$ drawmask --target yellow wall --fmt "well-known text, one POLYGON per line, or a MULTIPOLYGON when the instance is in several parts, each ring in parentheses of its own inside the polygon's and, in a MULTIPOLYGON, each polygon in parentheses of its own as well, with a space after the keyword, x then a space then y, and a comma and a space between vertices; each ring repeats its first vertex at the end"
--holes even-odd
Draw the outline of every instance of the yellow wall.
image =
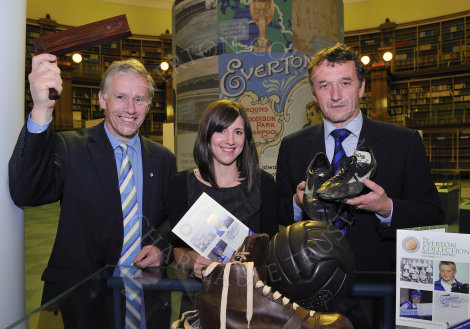
POLYGON ((385 22, 387 17, 393 22, 398 24, 403 23, 446 15, 470 10, 470 0, 349 0, 344 7, 344 27, 345 31, 350 31, 368 28, 374 28, 385 22))
POLYGON ((135 7, 116 5, 90 0, 27 0, 27 18, 34 19, 44 18, 46 14, 50 14, 51 18, 60 24, 75 26, 81 25, 122 14, 126 14, 132 34, 159 35, 163 33, 168 29, 171 33, 172 27, 172 23, 171 10, 159 10, 139 7, 135 7))
MULTIPOLYGON (((54 20, 61 24, 76 26, 122 14, 126 14, 133 34, 159 35, 167 29, 172 31, 171 16, 171 10, 159 10, 137 7, 132 7, 117 5, 90 0, 27 0, 27 18, 38 19, 49 13, 54 20)), ((393 22, 398 24, 470 10, 470 0, 465 0, 347 0, 344 8, 345 14, 344 29, 348 31, 377 27, 384 22, 387 17, 393 22)))

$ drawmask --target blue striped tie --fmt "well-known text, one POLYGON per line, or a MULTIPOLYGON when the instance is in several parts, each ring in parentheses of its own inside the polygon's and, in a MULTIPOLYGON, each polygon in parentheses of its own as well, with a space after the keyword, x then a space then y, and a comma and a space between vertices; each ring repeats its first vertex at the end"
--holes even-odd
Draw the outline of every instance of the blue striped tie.
POLYGON ((349 130, 345 129, 336 129, 331 132, 331 136, 334 138, 335 144, 334 153, 333 158, 331 164, 333 171, 334 175, 338 173, 343 163, 344 159, 346 156, 345 151, 342 145, 342 142, 349 136, 350 132, 349 130))
POLYGON ((142 294, 142 283, 135 278, 141 274, 141 270, 134 268, 122 268, 121 271, 125 290, 126 304, 125 329, 139 329, 141 326, 141 316, 142 294))
MULTIPOLYGON (((121 197, 122 210, 123 218, 124 236, 123 244, 121 254, 119 261, 119 265, 132 265, 132 262, 141 249, 140 223, 138 216, 138 208, 136 188, 132 166, 127 152, 129 147, 125 144, 121 144, 120 147, 123 153, 119 177, 119 185, 121 197)), ((141 314, 141 284, 138 282, 129 278, 134 273, 128 272, 127 278, 124 281, 125 286, 126 306, 125 329, 133 329, 140 328, 141 314)))
POLYGON ((119 265, 131 265, 133 260, 141 249, 140 225, 138 215, 138 208, 136 188, 133 171, 127 152, 127 144, 121 144, 120 147, 123 153, 123 157, 120 170, 119 184, 121 199, 123 217, 124 235, 123 245, 119 261, 119 265))

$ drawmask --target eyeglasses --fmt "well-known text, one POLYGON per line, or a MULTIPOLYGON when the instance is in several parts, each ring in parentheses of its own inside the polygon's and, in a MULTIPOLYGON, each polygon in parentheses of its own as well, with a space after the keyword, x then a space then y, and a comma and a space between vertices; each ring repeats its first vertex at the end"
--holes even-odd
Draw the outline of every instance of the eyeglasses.
POLYGON ((139 106, 148 105, 149 103, 149 99, 146 97, 140 96, 136 96, 131 98, 127 95, 126 95, 116 94, 118 95, 113 95, 112 98, 116 103, 125 104, 127 104, 130 98, 131 100, 132 98, 133 104, 139 106))

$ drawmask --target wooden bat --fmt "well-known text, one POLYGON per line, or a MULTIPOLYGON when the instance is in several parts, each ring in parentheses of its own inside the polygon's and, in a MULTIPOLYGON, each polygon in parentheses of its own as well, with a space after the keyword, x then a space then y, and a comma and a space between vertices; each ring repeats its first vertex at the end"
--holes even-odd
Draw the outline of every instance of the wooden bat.
MULTIPOLYGON (((126 38, 132 35, 127 21, 126 14, 117 16, 95 22, 61 31, 39 37, 33 40, 35 48, 35 55, 46 53, 50 53, 58 56, 99 45, 105 43, 126 38)), ((59 97, 58 92, 54 89, 50 89, 49 99, 56 99, 59 97)))

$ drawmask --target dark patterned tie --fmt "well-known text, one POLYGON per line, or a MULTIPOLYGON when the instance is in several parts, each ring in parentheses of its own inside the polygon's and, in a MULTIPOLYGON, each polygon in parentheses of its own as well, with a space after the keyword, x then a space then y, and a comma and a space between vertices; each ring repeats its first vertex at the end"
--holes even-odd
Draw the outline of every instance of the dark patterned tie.
MULTIPOLYGON (((332 159, 331 166, 333 170, 333 174, 335 175, 339 172, 346 157, 345 151, 341 143, 350 135, 350 131, 346 129, 336 129, 331 132, 331 136, 335 139, 335 145, 334 154, 332 159)), ((334 222, 335 226, 342 229, 341 230, 345 235, 347 232, 346 226, 342 227, 344 224, 341 219, 337 218, 334 222)), ((343 206, 342 210, 338 213, 339 217, 348 218, 348 212, 347 207, 343 206)))
POLYGON ((334 138, 335 142, 334 154, 332 160, 331 165, 333 170, 333 174, 337 174, 341 167, 346 156, 345 151, 342 145, 342 142, 349 136, 350 132, 349 130, 345 129, 336 129, 331 132, 331 136, 334 138))

